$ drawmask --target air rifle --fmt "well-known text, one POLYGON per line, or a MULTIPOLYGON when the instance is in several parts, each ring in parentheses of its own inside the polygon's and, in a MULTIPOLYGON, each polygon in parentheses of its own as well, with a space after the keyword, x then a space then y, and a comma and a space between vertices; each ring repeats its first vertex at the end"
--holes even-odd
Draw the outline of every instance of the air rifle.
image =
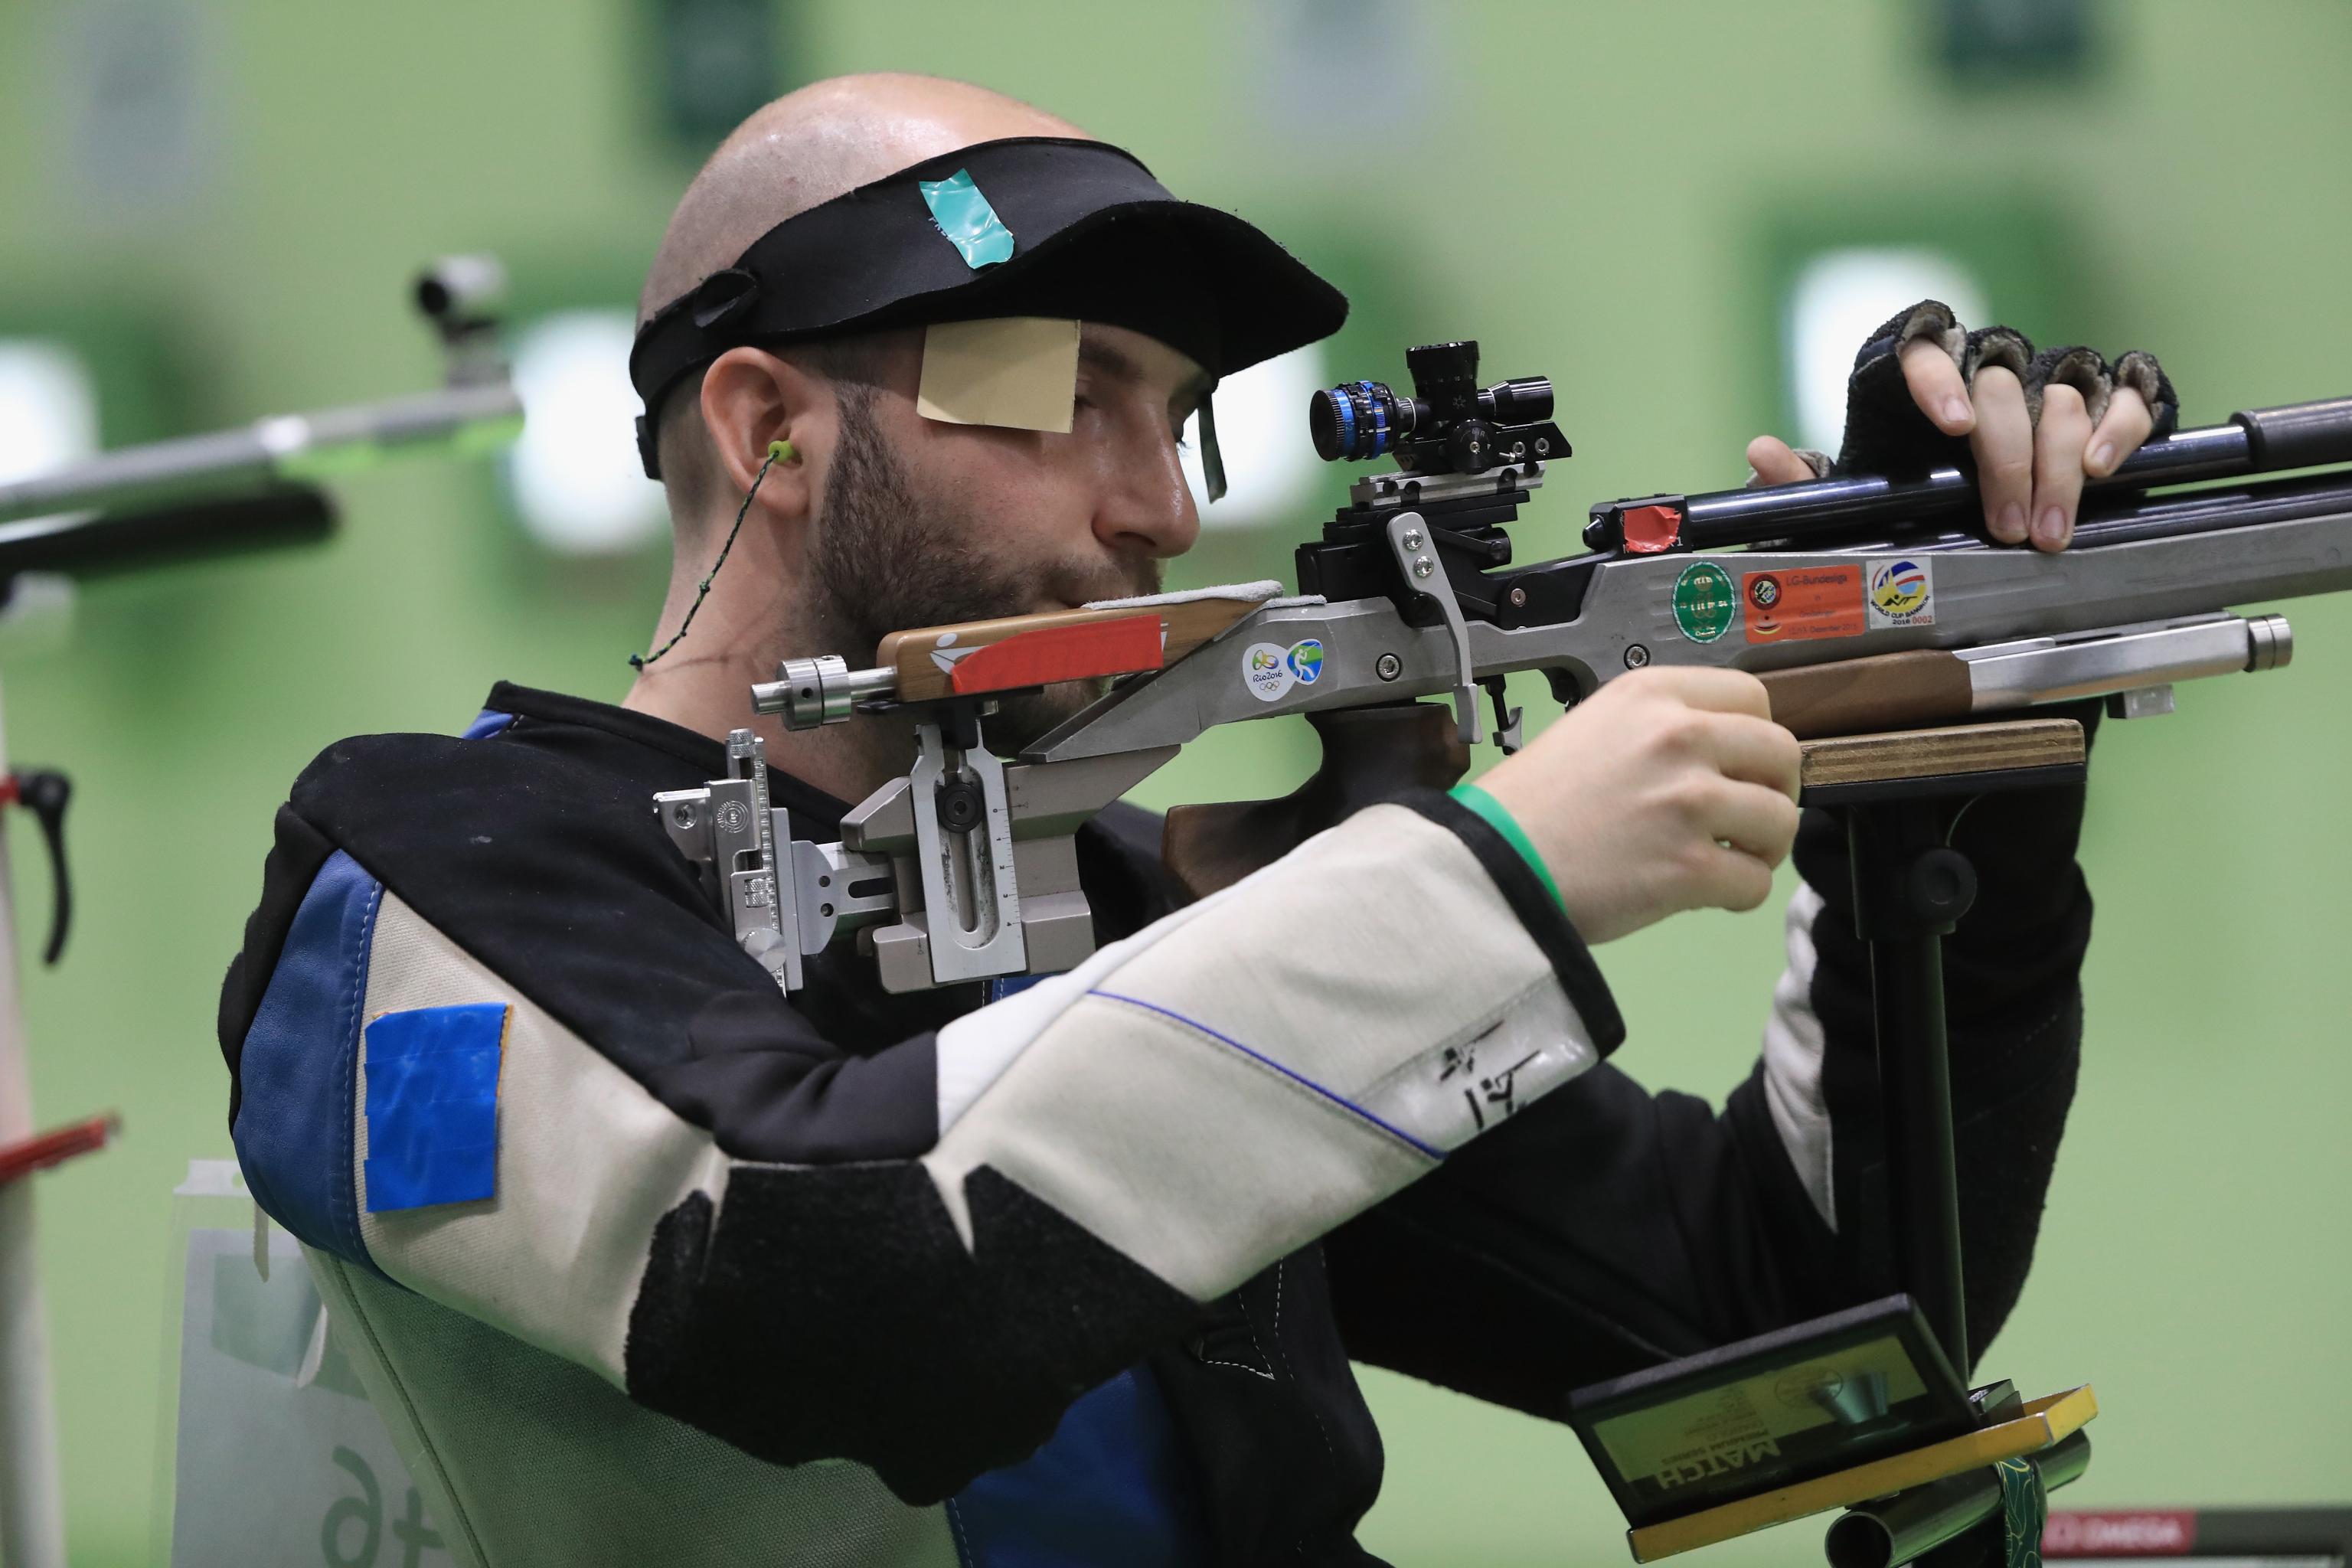
POLYGON ((785 660, 751 703, 797 731, 890 710, 913 721, 918 761, 845 815, 838 843, 794 842, 787 812, 768 803, 761 741, 748 728, 730 737, 730 777, 655 799, 680 851, 716 868, 739 939, 788 992, 803 984, 802 960, 853 931, 892 992, 1073 968, 1096 946, 1072 837, 1083 824, 1215 724, 1303 713, 1324 737, 1324 768, 1286 800, 1171 811, 1167 858, 1195 894, 1226 885, 1357 805, 1402 784, 1451 784, 1482 735, 1481 692, 1491 701, 1496 743, 1516 748, 1520 715, 1504 703, 1504 677, 1539 669, 1569 706, 1623 672, 1658 664, 1727 667, 1754 671, 1769 689, 1774 716, 1801 738, 1847 735, 2101 696, 2123 717, 2169 711, 2176 681, 2284 666, 2293 648, 2286 621, 2230 607, 2352 587, 2352 397, 2260 410, 2148 443, 2086 493, 2072 548, 2056 555, 1989 542, 1972 475, 1959 470, 1613 501, 1592 508, 1584 553, 1514 567, 1507 526, 1570 446, 1551 419, 1551 384, 1540 376, 1478 387, 1475 342, 1412 350, 1412 396, 1365 381, 1315 394, 1310 431, 1326 459, 1392 457, 1297 554, 1299 595, 1266 582, 892 634, 866 669, 831 656, 785 660), (1002 761, 982 742, 999 700, 1056 681, 1109 680, 1095 703, 1002 761))

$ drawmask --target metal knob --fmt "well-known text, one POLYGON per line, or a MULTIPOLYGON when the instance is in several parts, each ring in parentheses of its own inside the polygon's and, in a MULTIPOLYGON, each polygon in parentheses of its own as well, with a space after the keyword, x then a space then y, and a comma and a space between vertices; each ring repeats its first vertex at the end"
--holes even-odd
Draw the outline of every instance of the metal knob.
POLYGON ((755 711, 783 714, 787 730, 803 731, 850 719, 853 710, 845 661, 835 655, 782 661, 776 682, 755 685, 751 690, 755 711))
POLYGON ((1978 885, 1972 864, 1960 853, 1940 846, 1927 849, 1911 864, 1904 877, 1902 893, 1908 912, 1927 928, 1948 932, 1973 905, 1978 885))
POLYGON ((2293 651, 2293 634, 2286 618, 2276 615, 2261 615, 2247 617, 2248 652, 2247 672, 2259 672, 2285 668, 2291 661, 2293 651))
POLYGON ((897 670, 887 666, 852 671, 837 655, 782 660, 775 681, 756 684, 751 689, 755 712, 782 714, 788 730, 802 731, 850 720, 860 700, 887 700, 896 697, 897 670))

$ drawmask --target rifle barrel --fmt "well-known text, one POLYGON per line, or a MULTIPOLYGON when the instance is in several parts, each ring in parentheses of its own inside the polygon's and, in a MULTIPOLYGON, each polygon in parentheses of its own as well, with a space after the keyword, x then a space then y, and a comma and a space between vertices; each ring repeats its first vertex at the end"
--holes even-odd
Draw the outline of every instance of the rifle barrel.
MULTIPOLYGON (((1899 482, 1871 476, 1836 478, 1797 485, 1712 492, 1685 498, 1678 543, 1682 549, 1703 552, 1773 541, 1811 542, 1810 537, 1832 531, 1906 526, 1972 512, 1979 503, 1973 472, 1952 467, 1935 469, 1923 479, 1899 482)), ((2227 424, 2179 431, 2140 447, 2107 479, 2088 482, 2090 495, 2352 461, 2352 396, 2236 413, 2227 424)), ((1592 540, 1597 548, 1616 541, 1592 540)))

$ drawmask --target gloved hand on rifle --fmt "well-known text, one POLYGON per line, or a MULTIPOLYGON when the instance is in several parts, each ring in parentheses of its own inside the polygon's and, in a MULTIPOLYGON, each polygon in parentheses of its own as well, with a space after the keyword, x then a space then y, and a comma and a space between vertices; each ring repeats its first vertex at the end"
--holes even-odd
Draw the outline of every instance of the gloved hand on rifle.
POLYGON ((1967 331, 1943 303, 1927 300, 1898 314, 1874 331, 1855 358, 1843 447, 1833 463, 1822 453, 1793 449, 1776 437, 1758 437, 1746 450, 1758 485, 1780 485, 1851 473, 1916 479, 1936 467, 1972 462, 1982 489, 1986 529, 1997 542, 2062 551, 2071 540, 2084 480, 2109 476, 2142 442, 2172 430, 2179 412, 2173 389, 2153 355, 2132 350, 2111 365, 2095 351, 2080 345, 2036 352, 2023 333, 2000 326, 1967 331))
MULTIPOLYGON (((1732 670, 1639 670, 1612 681, 1480 783, 1516 816, 1557 879, 1572 919, 1588 942, 1607 942, 1683 909, 1752 909, 1769 895, 1772 869, 1787 856, 1798 827, 1798 742, 1770 718, 1769 700, 1753 676, 1732 670)), ((1988 533, 1998 542, 2062 551, 2071 540, 2084 479, 2107 477, 2146 440, 2174 428, 2178 398, 2154 356, 2134 350, 2111 365, 2094 350, 2078 346, 2040 352, 2011 328, 1963 329, 1948 307, 1930 300, 1900 313, 1874 331, 1855 358, 1843 447, 1835 460, 1760 436, 1747 449, 1759 485, 1787 484, 1852 473, 1914 479, 1939 466, 1972 464, 1980 479, 1988 533)))

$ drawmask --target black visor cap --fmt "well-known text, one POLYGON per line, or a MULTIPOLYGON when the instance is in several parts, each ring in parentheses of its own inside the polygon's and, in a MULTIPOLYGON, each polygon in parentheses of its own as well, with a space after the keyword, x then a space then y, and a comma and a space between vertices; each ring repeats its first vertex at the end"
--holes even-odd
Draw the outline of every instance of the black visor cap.
POLYGON ((660 310, 638 332, 630 361, 632 383, 646 403, 647 437, 663 399, 677 382, 735 345, 783 343, 895 327, 1023 314, 1099 321, 1147 332, 1190 356, 1218 378, 1331 334, 1346 320, 1346 297, 1259 230, 1229 212, 1173 198, 1133 156, 1103 142, 1054 138, 1020 138, 977 143, 911 166, 782 221, 750 246, 737 262, 660 310), (964 170, 1014 239, 1012 258, 975 270, 934 223, 918 185, 944 179, 964 170))

